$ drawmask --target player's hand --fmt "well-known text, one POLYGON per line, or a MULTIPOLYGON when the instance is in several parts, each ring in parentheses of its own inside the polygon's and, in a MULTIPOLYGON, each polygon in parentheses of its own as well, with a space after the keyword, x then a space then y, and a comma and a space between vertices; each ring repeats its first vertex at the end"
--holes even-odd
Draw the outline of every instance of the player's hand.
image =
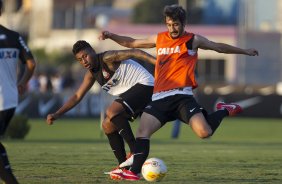
POLYGON ((23 95, 26 91, 26 85, 21 84, 17 84, 19 85, 17 86, 19 95, 23 95))
POLYGON ((258 56, 259 53, 258 52, 256 49, 250 48, 252 49, 248 49, 246 50, 246 54, 250 56, 258 56))
POLYGON ((107 39, 111 37, 112 33, 111 33, 108 31, 102 31, 98 38, 100 39, 98 40, 103 40, 107 39))
POLYGON ((46 123, 49 125, 52 125, 54 121, 58 118, 58 115, 54 114, 48 114, 46 119, 46 123))

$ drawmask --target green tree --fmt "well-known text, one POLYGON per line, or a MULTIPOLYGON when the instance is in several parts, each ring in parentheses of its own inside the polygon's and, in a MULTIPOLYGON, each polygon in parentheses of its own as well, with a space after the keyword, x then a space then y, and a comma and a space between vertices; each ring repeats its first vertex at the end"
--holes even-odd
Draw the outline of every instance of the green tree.
POLYGON ((70 49, 65 52, 61 51, 56 51, 49 53, 48 53, 43 49, 36 49, 34 50, 33 51, 34 55, 35 55, 37 60, 40 61, 40 64, 45 65, 53 66, 56 67, 59 65, 63 65, 68 66, 73 63, 74 63, 75 59, 73 55, 70 50, 70 49))
POLYGON ((177 4, 178 2, 178 0, 145 0, 141 1, 135 6, 133 15, 132 20, 133 23, 148 23, 152 24, 157 23, 161 23, 163 20, 163 9, 165 5, 177 4))
MULTIPOLYGON (((178 0, 143 0, 138 3, 133 10, 132 22, 135 23, 141 23, 158 24, 163 22, 163 7, 167 5, 178 4, 178 0)), ((186 2, 187 8, 186 6, 187 14, 187 22, 190 24, 197 24, 201 23, 202 17, 202 10, 200 7, 196 7, 195 4, 196 4, 196 0, 187 0, 186 2)))

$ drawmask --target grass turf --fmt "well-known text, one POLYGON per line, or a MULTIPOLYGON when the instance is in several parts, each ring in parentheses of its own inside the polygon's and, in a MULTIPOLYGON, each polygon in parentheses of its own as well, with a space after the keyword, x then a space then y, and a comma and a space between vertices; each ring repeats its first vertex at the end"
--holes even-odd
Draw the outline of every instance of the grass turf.
MULTIPOLYGON (((169 123, 160 130, 154 134, 151 140, 151 148, 150 157, 157 157, 164 160, 168 168, 168 173, 161 183, 166 184, 180 184, 189 183, 193 184, 222 183, 227 184, 236 183, 282 183, 282 124, 281 119, 268 119, 226 118, 213 137, 207 140, 201 140, 191 131, 189 127, 183 124, 181 126, 181 132, 178 139, 171 139, 170 136, 173 123, 169 123)), ((58 184, 87 183, 117 183, 116 181, 112 181, 102 172, 107 171, 116 166, 116 161, 105 137, 100 131, 98 120, 74 119, 66 119, 58 120, 54 125, 50 126, 46 125, 44 120, 30 119, 31 130, 25 140, 4 140, 3 142, 8 152, 12 167, 20 183, 25 184, 29 184, 38 183, 43 184, 54 183, 58 184)), ((138 123, 132 123, 133 129, 136 129, 138 123)), ((148 183, 142 180, 134 183, 148 183)), ((131 183, 123 181, 122 183, 131 183)))

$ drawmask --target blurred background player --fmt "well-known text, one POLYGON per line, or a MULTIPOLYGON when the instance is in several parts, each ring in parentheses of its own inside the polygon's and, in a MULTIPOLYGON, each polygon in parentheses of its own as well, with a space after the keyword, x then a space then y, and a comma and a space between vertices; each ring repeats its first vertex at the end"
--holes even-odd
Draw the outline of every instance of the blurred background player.
MULTIPOLYGON (((111 147, 119 163, 120 164, 126 160, 126 153, 123 138, 127 143, 132 154, 135 147, 135 139, 128 121, 133 120, 137 117, 151 100, 153 90, 154 80, 153 76, 142 66, 137 62, 129 58, 133 58, 154 64, 156 59, 152 56, 140 50, 136 49, 111 51, 96 54, 95 50, 90 45, 88 42, 82 40, 76 42, 73 46, 73 53, 76 59, 84 68, 88 69, 85 75, 82 83, 75 93, 57 112, 48 115, 46 121, 50 125, 57 119, 72 108, 79 103, 86 93, 93 85, 96 80, 106 92, 114 96, 118 96, 106 110, 106 116, 103 122, 102 126, 105 133, 108 138, 111 147)), ((114 169, 115 172, 122 172, 119 167, 114 169)))
POLYGON ((109 38, 123 46, 131 48, 151 48, 156 47, 157 53, 157 59, 155 67, 155 78, 154 93, 152 97, 152 101, 144 110, 136 136, 136 147, 134 159, 132 157, 126 161, 129 164, 133 163, 132 167, 128 170, 124 169, 122 173, 112 173, 112 178, 116 179, 133 180, 140 180, 139 174, 142 166, 149 154, 150 141, 150 136, 162 127, 166 122, 178 119, 189 125, 196 134, 201 138, 206 138, 211 136, 216 130, 224 117, 235 115, 243 110, 236 104, 232 104, 218 103, 216 112, 209 114, 199 105, 193 96, 193 89, 197 87, 197 83, 195 79, 195 68, 198 58, 198 49, 212 50, 220 53, 233 54, 242 54, 252 56, 258 55, 257 49, 242 49, 226 44, 213 42, 202 36, 192 33, 185 32, 186 12, 180 5, 171 5, 164 8, 164 20, 167 27, 167 31, 152 36, 146 39, 136 39, 111 33, 107 31, 102 32, 99 39, 105 39, 109 38))
MULTIPOLYGON (((35 61, 31 52, 21 36, 16 32, 8 29, 0 24, 0 136, 3 136, 15 112, 15 110, 18 104, 18 94, 22 95, 26 91, 27 85, 29 80, 33 74, 35 67, 35 61), (23 63, 25 67, 18 67, 18 63, 19 59, 23 63), (18 69, 21 70, 18 73, 18 69)), ((14 184, 18 183, 17 180, 13 174, 4 145, 0 141, 0 177, 5 183, 10 184, 14 184)), ((2 14, 3 2, 0 0, 0 15, 2 14)))

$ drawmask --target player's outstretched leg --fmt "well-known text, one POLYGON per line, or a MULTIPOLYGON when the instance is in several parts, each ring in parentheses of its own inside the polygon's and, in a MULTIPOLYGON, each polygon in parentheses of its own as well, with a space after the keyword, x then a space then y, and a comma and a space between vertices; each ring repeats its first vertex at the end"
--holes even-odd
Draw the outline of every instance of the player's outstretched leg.
POLYGON ((232 103, 228 104, 223 102, 220 102, 216 104, 216 107, 217 111, 212 113, 208 115, 205 115, 206 119, 212 130, 212 134, 214 134, 214 133, 221 123, 224 117, 229 116, 233 116, 237 114, 242 112, 242 108, 237 104, 232 103))

